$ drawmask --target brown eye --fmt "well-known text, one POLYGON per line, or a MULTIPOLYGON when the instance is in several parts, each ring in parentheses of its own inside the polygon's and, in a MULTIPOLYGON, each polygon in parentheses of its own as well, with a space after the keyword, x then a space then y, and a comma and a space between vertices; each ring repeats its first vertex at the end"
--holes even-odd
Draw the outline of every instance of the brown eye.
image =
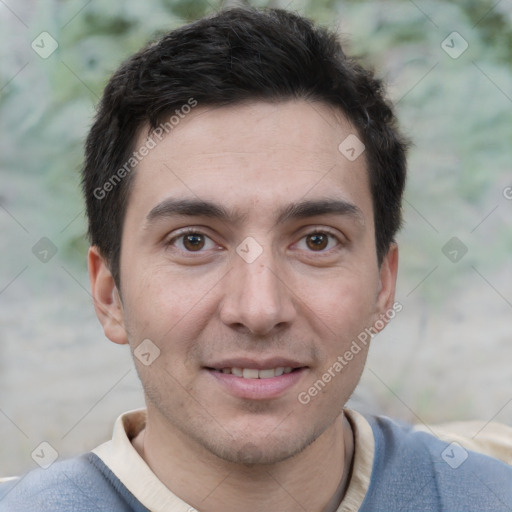
POLYGON ((204 247, 205 243, 205 239, 204 235, 197 233, 192 233, 183 236, 183 245, 187 250, 192 251, 199 251, 204 247))
POLYGON ((316 233, 307 235, 306 239, 307 247, 315 251, 319 251, 324 250, 327 246, 329 242, 329 235, 322 233, 316 233))
POLYGON ((211 254, 212 250, 218 250, 220 249, 210 237, 202 232, 194 229, 188 229, 180 232, 168 240, 165 245, 174 251, 175 250, 182 255, 192 255, 192 253, 197 253, 197 256, 211 254))

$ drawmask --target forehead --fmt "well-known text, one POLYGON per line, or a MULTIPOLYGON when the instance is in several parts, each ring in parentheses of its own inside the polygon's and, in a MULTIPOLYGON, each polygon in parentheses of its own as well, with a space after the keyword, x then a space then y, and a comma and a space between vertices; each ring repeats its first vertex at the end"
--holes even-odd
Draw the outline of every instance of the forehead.
MULTIPOLYGON (((358 158, 349 158, 361 149, 356 130, 340 111, 322 103, 301 100, 276 103, 257 102, 226 107, 203 107, 199 104, 192 112, 180 118, 171 131, 159 140, 153 132, 149 135, 156 144, 137 166, 131 190, 128 211, 135 209, 145 216, 158 204, 168 197, 181 197, 225 204, 228 208, 238 211, 245 219, 257 210, 260 215, 271 210, 282 212, 284 206, 300 199, 338 199, 357 204, 366 217, 372 207, 364 152, 358 158), (346 141, 355 150, 346 154, 346 141)), ((143 126, 135 147, 142 147, 148 140, 148 129, 143 126)))

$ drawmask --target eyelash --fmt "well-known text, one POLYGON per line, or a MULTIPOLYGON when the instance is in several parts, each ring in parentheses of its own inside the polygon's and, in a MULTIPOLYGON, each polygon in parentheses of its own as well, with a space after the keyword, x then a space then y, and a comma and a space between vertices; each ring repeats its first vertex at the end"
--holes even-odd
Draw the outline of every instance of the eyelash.
MULTIPOLYGON (((177 240, 190 234, 194 234, 203 236, 211 239, 208 235, 199 229, 190 228, 186 228, 174 236, 166 242, 166 246, 172 246, 177 240)), ((312 236, 316 234, 325 234, 336 240, 338 249, 340 246, 344 245, 344 241, 340 240, 339 236, 332 232, 331 230, 322 228, 317 228, 312 231, 307 233, 300 238, 302 241, 305 237, 312 236)), ((336 248, 335 247, 328 250, 316 251, 310 251, 308 252, 319 254, 326 254, 336 248)), ((201 250, 197 251, 185 251, 178 249, 182 252, 185 252, 192 255, 196 254, 201 255, 204 251, 201 250)))

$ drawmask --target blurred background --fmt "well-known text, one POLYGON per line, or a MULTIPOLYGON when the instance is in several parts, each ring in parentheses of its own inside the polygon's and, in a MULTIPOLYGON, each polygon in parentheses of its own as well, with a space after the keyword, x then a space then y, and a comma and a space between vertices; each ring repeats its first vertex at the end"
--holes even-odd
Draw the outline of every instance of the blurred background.
MULTIPOLYGON (((357 409, 427 424, 463 419, 512 423, 512 6, 511 0, 412 1, 278 0, 249 2, 255 6, 284 7, 306 15, 340 32, 347 53, 362 57, 386 82, 404 131, 413 139, 404 212, 406 224, 399 238, 401 261, 397 299, 404 307, 382 334, 375 338, 365 373, 350 405, 357 409)), ((0 249, 0 476, 15 475, 37 466, 30 454, 45 440, 63 457, 87 451, 110 438, 113 422, 121 412, 143 406, 142 391, 127 347, 114 345, 105 338, 93 311, 86 268, 86 226, 79 182, 83 143, 107 78, 125 58, 162 33, 229 4, 213 0, 126 0, 118 3, 95 0, 0 0, 0 249)))

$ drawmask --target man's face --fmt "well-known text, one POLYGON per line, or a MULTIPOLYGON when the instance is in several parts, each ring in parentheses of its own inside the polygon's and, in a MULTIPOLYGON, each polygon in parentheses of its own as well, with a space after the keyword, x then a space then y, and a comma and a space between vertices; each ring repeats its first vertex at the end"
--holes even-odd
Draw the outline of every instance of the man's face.
MULTIPOLYGON (((392 304, 396 271, 396 251, 390 251, 380 269, 377 263, 372 203, 364 154, 352 162, 339 151, 339 144, 356 131, 340 113, 324 104, 292 101, 274 104, 260 102, 223 108, 196 108, 140 162, 135 175, 124 222, 121 253, 122 335, 108 336, 118 342, 129 342, 133 351, 146 339, 146 364, 160 349, 160 354, 149 366, 134 358, 146 394, 149 423, 159 424, 162 431, 229 461, 274 463, 300 452, 333 424, 360 378, 367 352, 367 345, 348 362, 307 404, 299 400, 327 372, 363 330, 371 326, 392 304), (216 205, 210 209, 199 203, 216 205)), ((139 147, 147 137, 145 130, 135 146, 139 147)))

